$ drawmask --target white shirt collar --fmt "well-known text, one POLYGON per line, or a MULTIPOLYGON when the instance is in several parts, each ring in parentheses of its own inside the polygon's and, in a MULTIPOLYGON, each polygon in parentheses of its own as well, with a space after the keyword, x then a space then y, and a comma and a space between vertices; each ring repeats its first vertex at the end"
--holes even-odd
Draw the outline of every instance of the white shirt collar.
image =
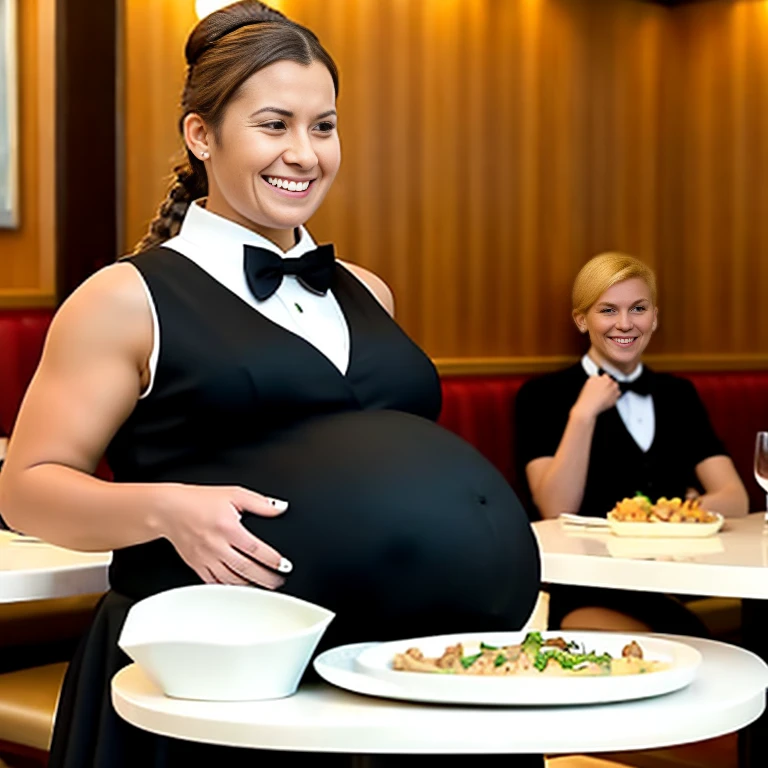
MULTIPOLYGON (((614 377, 617 381, 628 382, 634 381, 642 375, 643 366, 640 362, 635 369, 629 374, 625 374, 617 370, 613 367, 607 364, 602 364, 602 369, 614 377)), ((597 376, 599 372, 600 368, 587 353, 582 357, 581 364, 588 376, 597 376)))
POLYGON ((231 254, 242 260, 244 244, 265 248, 285 258, 297 258, 310 250, 316 249, 316 244, 304 226, 298 227, 299 241, 285 253, 274 243, 265 237, 239 224, 207 210, 201 204, 205 199, 194 201, 189 207, 177 236, 210 253, 226 258, 231 254))

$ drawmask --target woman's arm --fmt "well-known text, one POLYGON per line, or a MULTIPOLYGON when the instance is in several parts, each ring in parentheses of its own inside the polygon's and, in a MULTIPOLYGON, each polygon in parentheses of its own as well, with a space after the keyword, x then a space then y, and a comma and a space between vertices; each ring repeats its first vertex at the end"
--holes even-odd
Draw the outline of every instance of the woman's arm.
POLYGON ((721 513, 724 517, 739 517, 747 514, 749 505, 748 494, 729 456, 712 456, 700 462, 695 468, 696 474, 705 491, 699 499, 704 509, 721 513))
POLYGON ((598 415, 616 404, 620 393, 618 385, 609 375, 589 377, 570 413, 566 427, 554 457, 542 457, 529 462, 526 467, 526 473, 533 500, 544 518, 554 518, 565 512, 574 513, 578 511, 584 494, 593 434, 598 415))
POLYGON ((41 361, 24 399, 0 478, 0 508, 9 526, 65 547, 86 550, 109 550, 166 537, 203 580, 236 583, 256 582, 276 587, 283 579, 242 554, 246 553, 275 569, 281 564, 280 554, 251 535, 240 523, 240 510, 272 515, 279 512, 266 498, 245 489, 187 486, 175 484, 114 484, 91 476, 109 441, 134 408, 147 375, 147 363, 152 345, 151 314, 139 273, 130 264, 117 264, 94 275, 68 299, 53 319, 41 361))

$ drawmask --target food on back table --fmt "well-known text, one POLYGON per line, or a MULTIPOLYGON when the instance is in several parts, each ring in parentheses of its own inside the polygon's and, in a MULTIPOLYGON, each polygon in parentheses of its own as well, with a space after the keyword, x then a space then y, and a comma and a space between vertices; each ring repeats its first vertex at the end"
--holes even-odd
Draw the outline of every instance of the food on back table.
POLYGON ((717 521, 717 515, 704 509, 698 499, 685 499, 660 497, 654 505, 646 495, 638 494, 632 498, 626 498, 618 502, 608 515, 609 519, 619 522, 636 522, 701 523, 711 523, 717 521))

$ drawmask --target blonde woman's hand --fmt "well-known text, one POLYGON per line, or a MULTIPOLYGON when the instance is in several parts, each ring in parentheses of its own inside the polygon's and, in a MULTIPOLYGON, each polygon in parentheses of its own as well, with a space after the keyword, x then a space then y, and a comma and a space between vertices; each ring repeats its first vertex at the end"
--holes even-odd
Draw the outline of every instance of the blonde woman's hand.
POLYGON ((578 398, 571 411, 572 415, 585 420, 594 420, 601 413, 615 406, 621 394, 618 383, 606 373, 599 376, 590 376, 585 383, 578 398))
POLYGON ((275 500, 238 486, 205 486, 170 484, 163 487, 159 523, 162 535, 170 541, 184 560, 204 582, 239 585, 255 584, 273 590, 285 583, 282 574, 292 570, 292 564, 273 548, 250 533, 241 523, 241 513, 247 512, 266 517, 274 517, 283 513, 287 508, 287 502, 275 500))

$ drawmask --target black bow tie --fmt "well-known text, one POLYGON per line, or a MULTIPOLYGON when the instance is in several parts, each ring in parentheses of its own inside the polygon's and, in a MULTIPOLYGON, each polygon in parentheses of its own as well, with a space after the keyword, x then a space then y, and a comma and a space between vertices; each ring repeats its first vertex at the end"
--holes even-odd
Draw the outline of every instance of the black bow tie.
POLYGON ((259 300, 265 300, 278 289, 285 275, 295 275, 300 283, 313 293, 324 295, 331 286, 335 266, 334 249, 332 244, 325 244, 305 253, 300 258, 284 258, 268 249, 248 245, 244 245, 244 269, 247 282, 252 293, 259 300))
POLYGON ((639 377, 633 381, 629 382, 625 381, 619 381, 609 373, 602 369, 598 370, 599 375, 606 374, 615 380, 619 386, 622 395, 629 391, 643 396, 652 394, 654 386, 653 374, 649 369, 644 367, 639 377))

